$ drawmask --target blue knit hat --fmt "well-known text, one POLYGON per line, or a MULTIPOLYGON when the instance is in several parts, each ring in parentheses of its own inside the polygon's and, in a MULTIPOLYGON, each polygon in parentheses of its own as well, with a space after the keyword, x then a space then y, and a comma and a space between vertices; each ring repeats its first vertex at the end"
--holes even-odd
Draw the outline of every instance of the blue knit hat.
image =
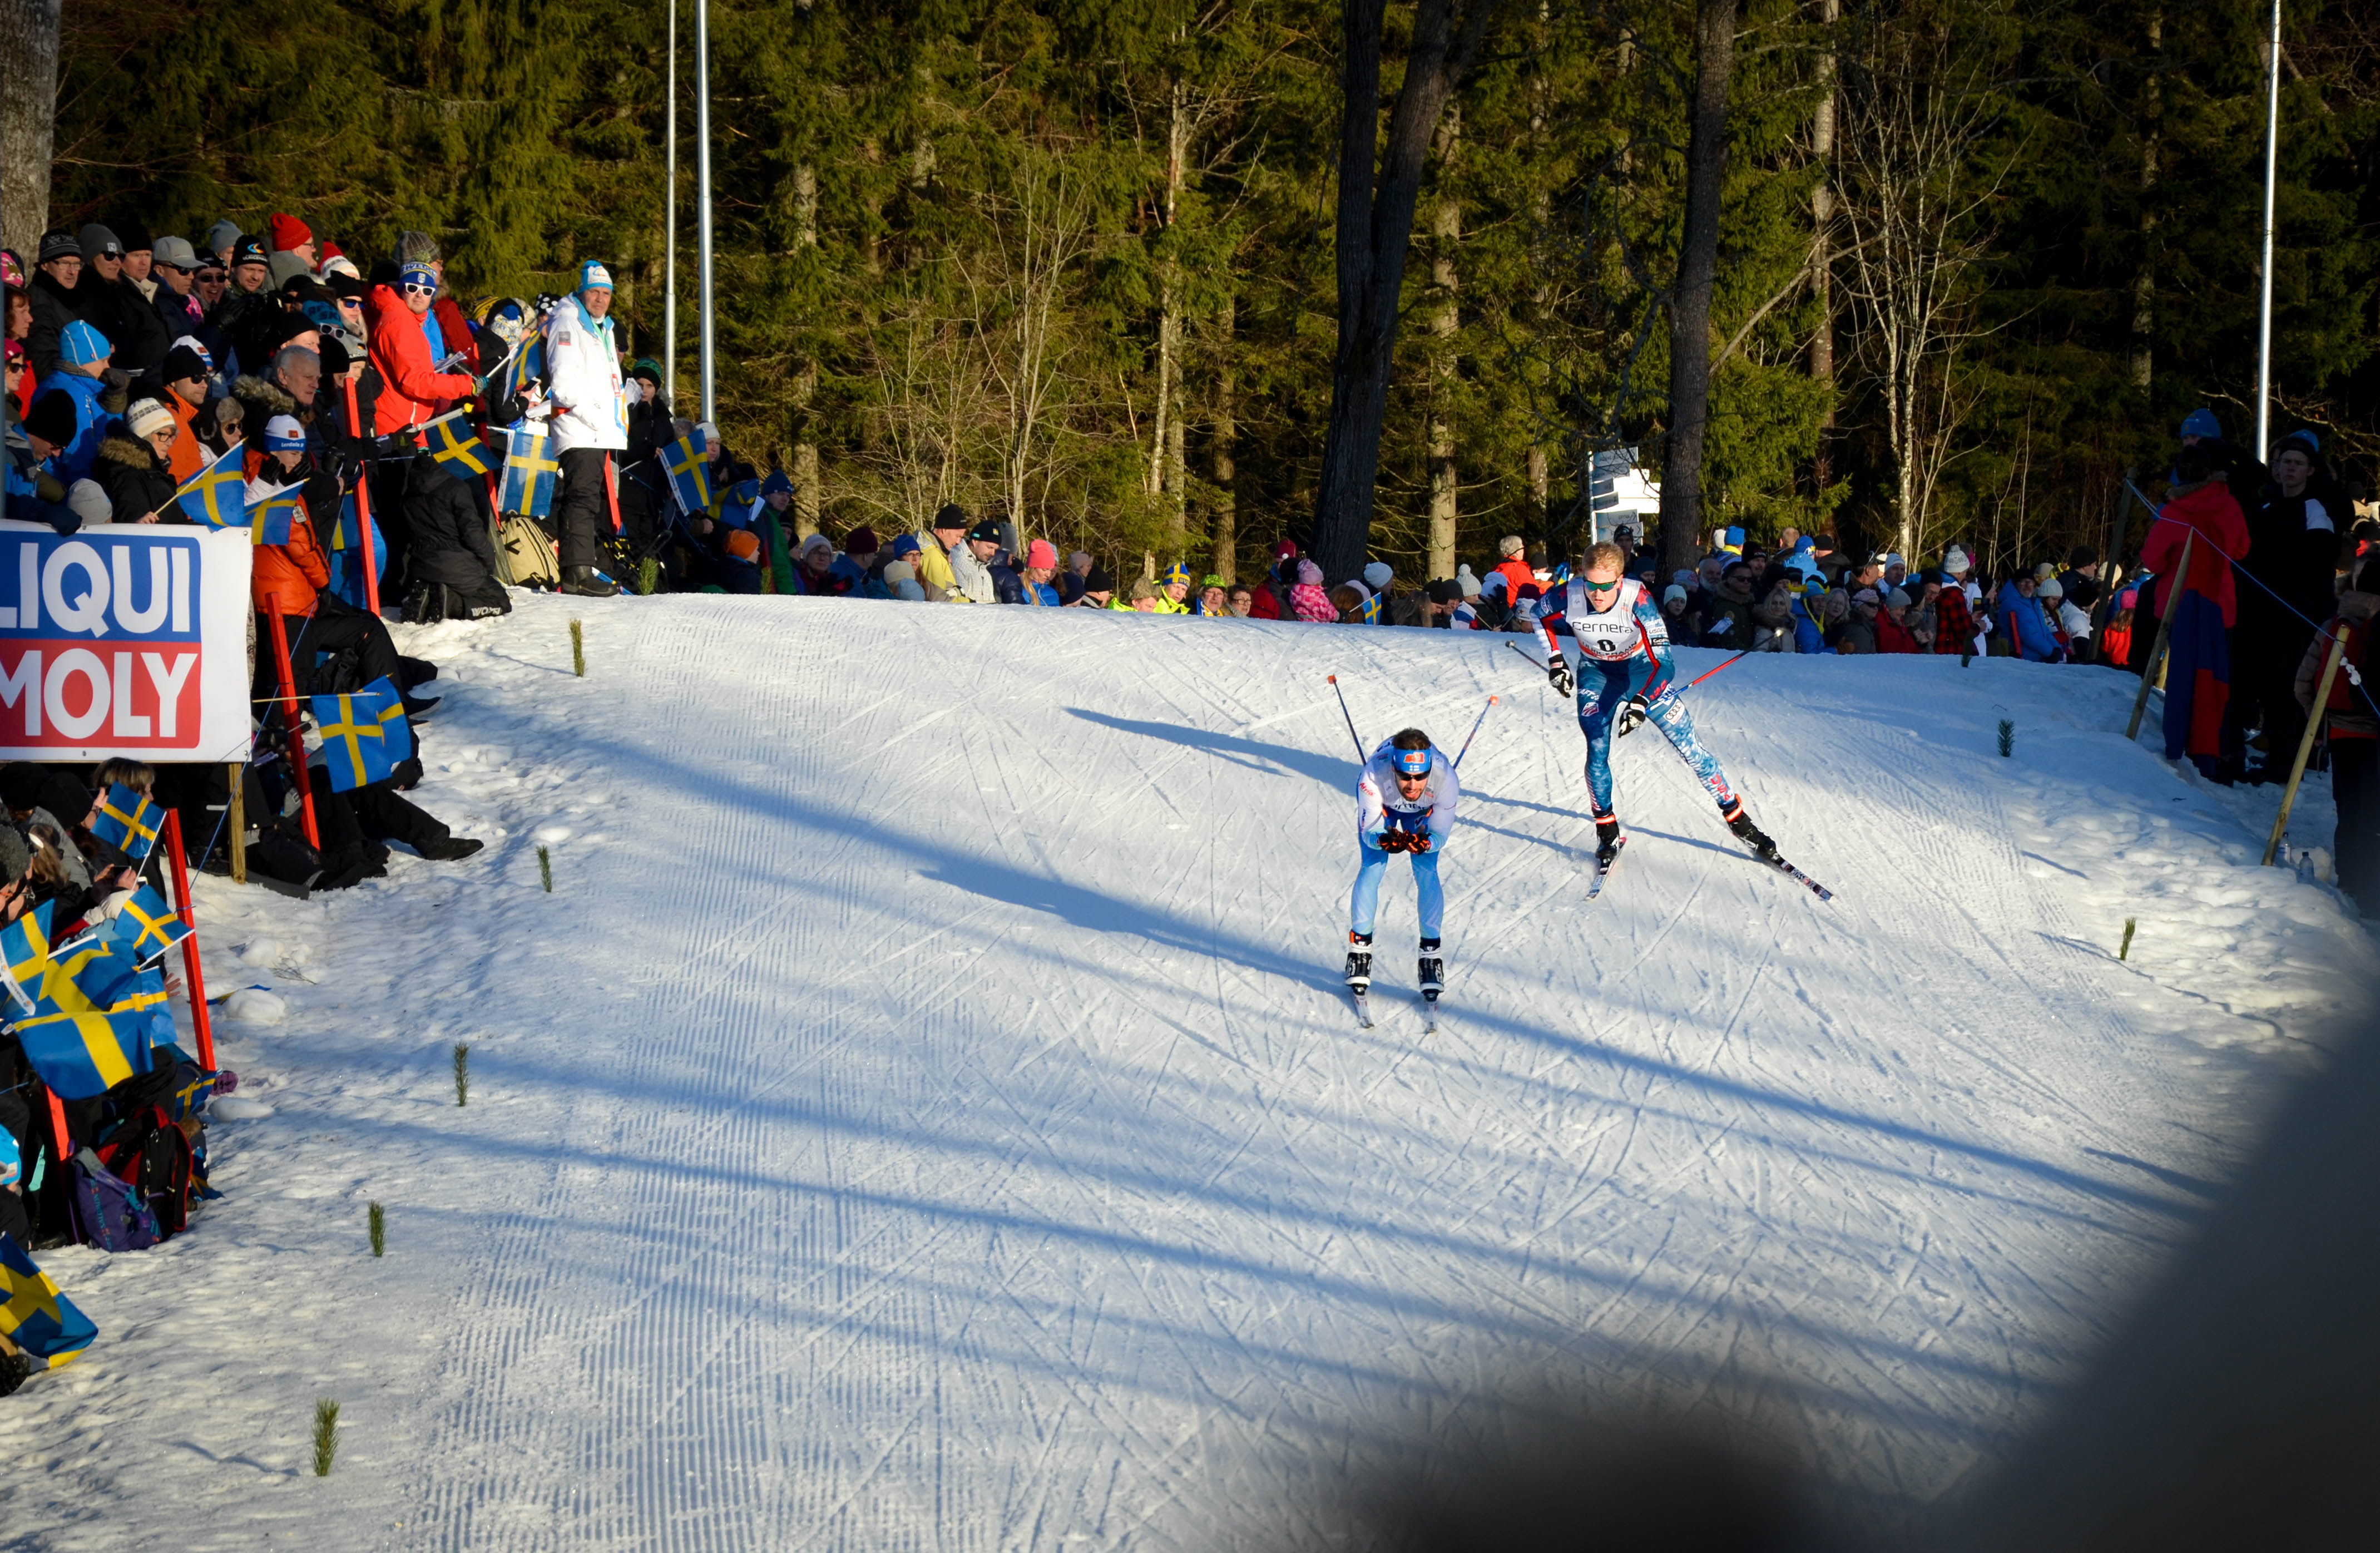
POLYGON ((114 347, 104 335, 88 322, 78 320, 67 326, 60 335, 60 358, 68 365, 82 366, 104 360, 112 355, 114 347))
POLYGON ((439 284, 439 277, 436 271, 426 263, 407 263, 400 270, 400 285, 407 284, 426 285, 435 288, 439 284))
POLYGON ((262 440, 265 450, 269 452, 285 451, 303 452, 308 447, 304 429, 295 418, 284 415, 271 418, 265 427, 262 440))
POLYGON ((1185 566, 1178 563, 1166 570, 1160 578, 1160 583, 1170 586, 1177 583, 1186 587, 1191 584, 1192 578, 1185 566))
POLYGON ((792 494, 794 488, 789 477, 782 470, 772 470, 762 481, 759 487, 759 494, 763 497, 778 493, 792 494))
POLYGON ((2212 410, 2203 406, 2190 413, 2180 424, 2180 435, 2219 440, 2221 434, 2219 422, 2212 410))
POLYGON ((582 293, 591 288, 613 289, 613 282, 606 266, 601 261, 590 260, 581 263, 576 292, 582 293))

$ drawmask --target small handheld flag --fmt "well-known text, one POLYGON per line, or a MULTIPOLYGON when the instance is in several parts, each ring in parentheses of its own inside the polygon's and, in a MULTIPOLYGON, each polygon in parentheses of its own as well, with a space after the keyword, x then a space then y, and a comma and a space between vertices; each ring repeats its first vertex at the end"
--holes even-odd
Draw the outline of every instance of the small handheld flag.
POLYGON ((524 392, 531 382, 546 377, 545 343, 541 333, 532 332, 525 335, 499 369, 497 392, 492 396, 498 401, 507 401, 524 392))
POLYGON ((359 696, 378 698, 380 704, 377 717, 393 763, 403 761, 415 754, 415 746, 412 727, 404 711, 402 694, 389 676, 384 675, 363 687, 359 696))
MULTIPOLYGON (((360 549, 360 521, 355 491, 349 491, 343 497, 340 510, 332 530, 330 549, 334 553, 360 549)), ((376 572, 385 569, 386 547, 378 522, 375 518, 371 526, 372 549, 376 572)))
POLYGON ((0 1232, 0 1331, 30 1359, 55 1370, 83 1353, 97 1337, 97 1326, 70 1303, 11 1236, 0 1232))
POLYGON ((492 468, 491 451, 463 410, 456 409, 436 419, 422 428, 427 450, 439 467, 456 479, 484 478, 492 468))
MULTIPOLYGON (((312 711, 322 736, 322 751, 334 792, 346 792, 386 778, 411 749, 410 729, 393 689, 387 696, 371 691, 311 697, 312 711), (386 715, 393 711, 395 726, 402 731, 403 753, 392 752, 386 715)), ((387 685, 385 677, 376 685, 387 685)))
POLYGON ((692 433, 662 447, 660 454, 681 512, 688 517, 708 513, 713 502, 705 448, 692 433))
POLYGON ((25 1013, 35 1012, 34 993, 40 987, 51 963, 52 948, 49 939, 49 925, 55 902, 43 902, 33 911, 0 930, 0 956, 5 956, 6 966, 6 991, 25 1013))
POLYGON ((191 929, 169 905, 155 885, 146 883, 128 900, 109 925, 107 940, 113 952, 136 963, 146 961, 174 947, 190 934, 191 929))
POLYGON ((250 504, 247 510, 248 523, 252 542, 258 545, 285 545, 291 542, 293 526, 305 516, 301 498, 285 495, 270 495, 250 504))
POLYGON ((508 443, 498 511, 542 518, 550 514, 559 467, 558 461, 548 455, 549 437, 533 423, 524 421, 507 429, 508 443))
POLYGON ((212 528, 237 527, 245 517, 242 443, 236 443, 196 474, 176 493, 177 504, 191 521, 212 528))
POLYGON ((91 1099, 148 1067, 149 1042, 146 1013, 128 1009, 118 1011, 62 1012, 18 1021, 13 1029, 27 1060, 44 1085, 64 1100, 91 1099))
POLYGON ((115 783, 100 802, 98 815, 90 828, 95 839, 120 851, 136 863, 144 861, 156 841, 163 819, 162 808, 151 797, 137 793, 123 783, 115 783))

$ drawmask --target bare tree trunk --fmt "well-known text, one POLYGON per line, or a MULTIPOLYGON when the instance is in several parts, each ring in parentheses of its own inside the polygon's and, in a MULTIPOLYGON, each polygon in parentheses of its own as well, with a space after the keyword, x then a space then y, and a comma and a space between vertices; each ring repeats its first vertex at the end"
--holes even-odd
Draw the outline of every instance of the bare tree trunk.
POLYGON ((2145 393, 2153 382, 2153 334, 2155 319, 2155 274, 2153 245, 2155 218, 2152 197, 2157 176, 2161 122, 2161 82, 2162 13, 2152 10, 2146 30, 2152 67, 2143 84, 2143 146, 2139 182, 2141 204, 2138 219, 2140 251, 2132 288, 2132 315, 2131 324, 2131 376, 2133 385, 2145 393))
POLYGON ((1384 0, 1345 0, 1341 78, 1343 97, 1335 235, 1339 331, 1333 367, 1333 394, 1309 546, 1328 576, 1351 576, 1363 566, 1368 545, 1387 389, 1391 370, 1401 288, 1425 157, 1438 120, 1474 57, 1494 13, 1496 0, 1471 0, 1458 28, 1452 0, 1418 0, 1403 79, 1396 97, 1376 176, 1384 0))
POLYGON ((1211 432, 1211 478, 1214 490, 1212 548, 1215 572, 1227 586, 1236 582, 1235 437, 1235 378, 1232 353, 1235 322, 1235 300, 1226 297, 1218 320, 1216 403, 1211 432))
MULTIPOLYGON (((1456 363, 1453 341, 1460 322, 1456 247, 1460 238, 1461 203, 1451 188, 1442 188, 1433 218, 1432 284, 1439 300, 1431 324, 1435 334, 1431 416, 1428 427, 1428 510, 1427 579, 1452 577, 1457 542, 1458 477, 1451 399, 1456 363)), ((1460 136, 1460 103, 1449 107, 1438 140, 1441 180, 1451 179, 1460 136)))
MULTIPOLYGON (((822 507, 819 456, 811 412, 819 378, 818 364, 807 359, 798 366, 794 379, 795 426, 790 476, 794 485, 793 508, 804 531, 816 531, 822 507)), ((794 195, 796 246, 814 249, 818 242, 817 216, 818 194, 815 166, 806 160, 795 166, 794 195)))
MULTIPOLYGON (((1531 294, 1532 322, 1540 331, 1549 326, 1553 296, 1547 237, 1553 226, 1551 189, 1540 183, 1534 195, 1536 276, 1531 294)), ((1547 418, 1540 412, 1525 458, 1525 475, 1531 504, 1531 520, 1539 538, 1546 535, 1550 497, 1549 461, 1544 443, 1547 418)), ((1530 142, 1541 160, 1546 156, 1550 89, 1542 67, 1531 81, 1530 142)), ((1550 51, 1550 0, 1539 0, 1536 15, 1535 44, 1540 62, 1550 51)), ((1534 389, 1542 392, 1547 374, 1542 362, 1532 360, 1529 367, 1534 389)))
POLYGON ((38 254, 41 237, 48 224, 62 0, 0 0, 0 237, 30 266, 38 254))
POLYGON ((1698 0, 1695 34, 1696 76, 1690 113, 1686 195, 1678 276, 1670 305, 1670 407, 1661 496, 1661 575, 1691 568, 1701 547, 1702 506, 1699 476, 1707 421, 1711 367, 1710 316, 1728 143, 1727 113, 1737 0, 1698 0))
POLYGON ((1811 151, 1821 175, 1813 195, 1813 240, 1809 276, 1819 316, 1810 347, 1811 377, 1828 392, 1828 397, 1818 430, 1813 466, 1814 485, 1821 491, 1831 483, 1831 455, 1836 419, 1834 400, 1835 354, 1832 233, 1836 201, 1833 164, 1836 131, 1838 64, 1835 35, 1840 14, 1840 0, 1822 0, 1821 18, 1827 30, 1818 65, 1820 93, 1812 123, 1811 151))
MULTIPOLYGON (((1188 536, 1182 373, 1183 326, 1179 264, 1169 253, 1160 265, 1158 393, 1147 488, 1150 495, 1162 499, 1167 548, 1174 560, 1184 558, 1188 536)), ((1162 221, 1169 235, 1177 222, 1188 152, 1189 120, 1184 83, 1177 77, 1170 87, 1166 180, 1162 221)))

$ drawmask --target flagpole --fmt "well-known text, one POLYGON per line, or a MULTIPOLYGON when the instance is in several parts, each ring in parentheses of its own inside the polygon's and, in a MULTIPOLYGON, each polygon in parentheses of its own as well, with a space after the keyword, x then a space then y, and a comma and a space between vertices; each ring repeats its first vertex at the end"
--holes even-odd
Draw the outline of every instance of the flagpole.
POLYGON ((698 95, 698 141, 700 392, 702 420, 716 424, 715 400, 712 209, 711 197, 708 29, 708 0, 696 0, 698 95))
POLYGON ((2270 25, 2267 143, 2261 270, 2261 292, 2258 334, 2258 387, 2254 456, 2261 461, 2269 457, 2269 413, 2271 398, 2271 322, 2272 318, 2280 48, 2281 0, 2273 0, 2270 25))
POLYGON ((674 376, 678 352, 675 270, 675 190, 677 172, 677 139, 675 107, 677 49, 677 3, 670 0, 668 28, 668 83, 666 126, 667 147, 664 331, 663 392, 674 413, 676 402, 674 376))

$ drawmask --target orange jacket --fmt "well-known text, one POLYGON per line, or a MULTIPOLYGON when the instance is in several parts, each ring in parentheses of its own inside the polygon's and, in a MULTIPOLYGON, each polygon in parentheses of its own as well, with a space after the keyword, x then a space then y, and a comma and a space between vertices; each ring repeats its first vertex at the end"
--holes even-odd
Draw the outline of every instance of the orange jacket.
POLYGON ((328 586, 330 579, 326 562, 318 547, 310 519, 301 516, 291 525, 291 540, 286 545, 261 545, 254 547, 252 567, 252 599, 259 613, 277 613, 285 616, 302 616, 313 613, 318 590, 328 586))
MULTIPOLYGON (((2179 565, 2186 541, 2191 552, 2188 576, 2182 579, 2184 588, 2208 597, 2218 605, 2225 626, 2236 625, 2236 588, 2230 562, 2248 555, 2251 539, 2239 505, 2224 481, 2209 480, 2184 494, 2166 502, 2143 547, 2142 564, 2163 579, 2179 565)), ((2167 586, 2161 582, 2157 590, 2159 612, 2166 613, 2167 586)))
POLYGON ((160 397, 176 419, 176 432, 169 459, 170 470, 177 484, 186 482, 211 460, 211 456, 198 440, 193 429, 196 409, 169 390, 160 397))

